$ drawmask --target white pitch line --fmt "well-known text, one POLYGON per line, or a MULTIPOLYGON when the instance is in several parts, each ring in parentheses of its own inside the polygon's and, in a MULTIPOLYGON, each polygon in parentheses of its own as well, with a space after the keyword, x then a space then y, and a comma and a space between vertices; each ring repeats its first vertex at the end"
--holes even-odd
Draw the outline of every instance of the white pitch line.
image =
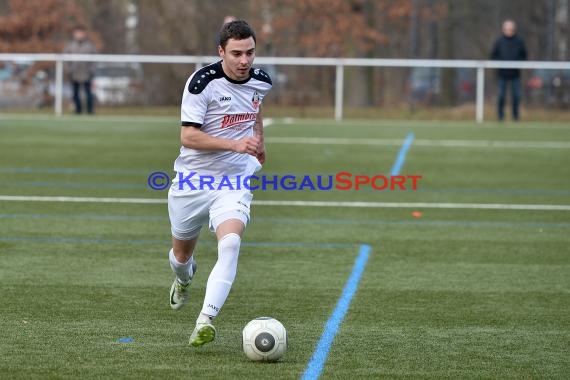
MULTIPOLYGON (((110 123, 114 122, 145 123, 170 122, 179 123, 180 119, 175 116, 148 116, 118 115, 97 115, 88 119, 88 123, 110 123)), ((54 121, 66 123, 82 122, 87 120, 87 119, 74 115, 66 115, 58 117, 53 115, 27 115, 9 114, 7 115, 0 115, 0 121, 47 121, 49 122, 54 121)))
MULTIPOLYGON (((252 202, 258 206, 286 206, 309 207, 335 207, 358 208, 385 208, 450 209, 476 209, 499 210, 524 210, 547 211, 570 211, 570 205, 550 205, 528 204, 491 204, 469 203, 438 203, 416 202, 347 202, 325 201, 285 201, 263 200, 257 200, 252 202)), ((65 202, 88 203, 116 203, 139 204, 164 204, 168 201, 164 199, 139 198, 86 197, 48 196, 18 196, 0 195, 0 201, 46 202, 65 202)))
POLYGON ((482 140, 420 140, 422 139, 413 141, 415 146, 451 147, 463 147, 486 148, 533 148, 562 149, 570 149, 570 142, 542 141, 504 141, 482 140))
POLYGON ((254 201, 254 205, 277 206, 293 206, 316 207, 339 207, 362 208, 421 208, 444 209, 484 209, 507 210, 528 210, 551 211, 570 211, 570 205, 548 205, 526 204, 490 204, 468 203, 438 203, 416 202, 337 202, 315 201, 271 201, 254 201))
POLYGON ((0 195, 0 201, 22 201, 26 202, 30 201, 35 202, 58 202, 81 203, 118 203, 141 204, 164 204, 168 201, 165 199, 139 198, 121 198, 99 197, 80 197, 58 196, 12 196, 0 195))
MULTIPOLYGON (((467 148, 514 148, 518 149, 522 148, 557 149, 570 149, 570 142, 542 141, 505 141, 483 140, 436 140, 416 139, 413 146, 440 147, 467 148)), ((379 139, 357 138, 329 138, 299 137, 266 137, 266 143, 297 144, 332 145, 360 145, 383 146, 399 146, 403 143, 401 139, 379 139)))

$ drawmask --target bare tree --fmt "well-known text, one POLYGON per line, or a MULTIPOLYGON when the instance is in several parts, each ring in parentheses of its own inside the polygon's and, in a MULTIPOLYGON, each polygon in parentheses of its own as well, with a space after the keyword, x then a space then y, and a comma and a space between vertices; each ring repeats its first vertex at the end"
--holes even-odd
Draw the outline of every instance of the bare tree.
MULTIPOLYGON (((77 3, 63 0, 11 0, 1 5, 7 10, 0 17, 0 52, 60 52, 64 44, 69 38, 71 29, 78 23, 89 25, 87 18, 83 9, 77 3)), ((102 47, 102 41, 98 34, 91 31, 90 36, 98 46, 102 47)))

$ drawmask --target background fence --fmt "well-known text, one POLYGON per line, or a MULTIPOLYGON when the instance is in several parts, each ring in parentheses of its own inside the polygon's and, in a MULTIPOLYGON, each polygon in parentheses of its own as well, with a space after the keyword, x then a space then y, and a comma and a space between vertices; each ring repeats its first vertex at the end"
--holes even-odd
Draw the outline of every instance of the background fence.
MULTIPOLYGON (((439 84, 439 70, 446 69, 468 70, 474 73, 473 85, 474 89, 475 111, 474 119, 479 123, 484 121, 485 93, 485 78, 489 69, 506 68, 514 68, 553 71, 561 73, 554 85, 561 87, 562 107, 566 106, 570 100, 569 86, 570 76, 570 62, 550 61, 498 61, 454 60, 398 59, 353 59, 331 58, 277 57, 258 57, 255 62, 256 66, 267 68, 274 77, 274 81, 280 78, 279 72, 285 71, 285 67, 296 67, 300 69, 317 68, 326 68, 334 71, 333 82, 334 116, 336 120, 343 120, 343 111, 346 105, 346 71, 352 68, 401 68, 416 69, 416 82, 421 83, 422 77, 421 70, 429 69, 426 79, 435 89, 439 84)), ((74 61, 93 62, 104 64, 140 65, 145 64, 190 64, 198 68, 206 64, 216 61, 220 57, 210 56, 148 55, 107 55, 103 54, 91 55, 45 54, 5 54, 0 54, 0 61, 11 62, 41 62, 55 65, 53 77, 54 113, 60 116, 63 112, 65 63, 74 61)))

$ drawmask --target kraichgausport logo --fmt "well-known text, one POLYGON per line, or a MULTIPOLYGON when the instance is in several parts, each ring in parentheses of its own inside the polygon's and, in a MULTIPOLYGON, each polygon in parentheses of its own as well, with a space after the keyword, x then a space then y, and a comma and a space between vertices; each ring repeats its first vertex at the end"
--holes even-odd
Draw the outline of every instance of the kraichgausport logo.
MULTIPOLYGON (((178 172, 172 180, 175 190, 239 190, 243 189, 254 190, 322 190, 359 190, 369 187, 376 191, 393 190, 418 190, 418 180, 422 179, 422 175, 369 175, 359 174, 355 175, 349 172, 339 172, 333 175, 268 175, 226 176, 216 177, 209 175, 200 175, 196 172, 178 172)), ((165 190, 170 184, 170 177, 164 172, 154 172, 148 178, 148 186, 154 190, 165 190)))

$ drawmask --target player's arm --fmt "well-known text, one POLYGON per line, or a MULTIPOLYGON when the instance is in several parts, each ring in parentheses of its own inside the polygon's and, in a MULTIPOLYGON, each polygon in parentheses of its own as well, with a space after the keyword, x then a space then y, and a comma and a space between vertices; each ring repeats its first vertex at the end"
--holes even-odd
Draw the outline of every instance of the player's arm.
POLYGON ((260 143, 260 138, 257 136, 247 137, 239 140, 235 140, 215 137, 203 132, 197 126, 181 126, 181 142, 184 147, 199 150, 204 150, 233 151, 239 153, 246 153, 256 156, 257 154, 260 143))
POLYGON ((258 136, 260 140, 258 150, 256 156, 258 160, 261 164, 264 164, 266 157, 265 151, 264 136, 264 128, 262 115, 261 108, 260 109, 253 127, 254 131, 254 136, 258 136))

